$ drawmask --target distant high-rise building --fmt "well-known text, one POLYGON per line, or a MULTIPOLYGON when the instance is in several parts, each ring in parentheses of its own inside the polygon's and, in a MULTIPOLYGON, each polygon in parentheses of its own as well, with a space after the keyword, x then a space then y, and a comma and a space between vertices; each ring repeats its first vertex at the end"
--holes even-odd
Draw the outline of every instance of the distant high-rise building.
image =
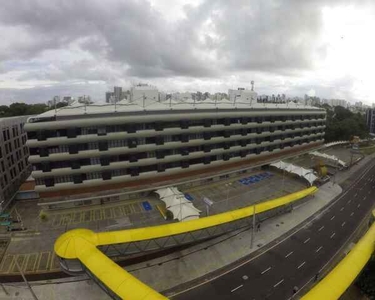
POLYGON ((375 134, 375 109, 367 109, 366 114, 366 122, 370 132, 370 134, 375 134))
POLYGON ((112 92, 106 92, 106 103, 112 103, 112 99, 114 98, 114 93, 112 92))
POLYGON ((122 87, 116 87, 115 85, 114 90, 114 98, 116 102, 119 102, 122 98, 121 99, 122 95, 122 87))
POLYGON ((4 210, 9 205, 18 189, 22 183, 29 175, 31 171, 27 160, 29 155, 29 151, 26 145, 27 136, 24 130, 24 126, 29 116, 18 116, 20 117, 1 118, 0 121, 0 211, 4 210))

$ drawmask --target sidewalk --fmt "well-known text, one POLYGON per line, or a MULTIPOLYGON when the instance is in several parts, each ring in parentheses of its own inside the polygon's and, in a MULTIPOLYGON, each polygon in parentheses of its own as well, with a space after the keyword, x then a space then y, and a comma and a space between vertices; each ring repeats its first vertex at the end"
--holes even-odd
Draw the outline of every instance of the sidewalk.
MULTIPOLYGON (((293 210, 291 214, 284 215, 262 222, 261 231, 255 233, 254 248, 250 250, 250 238, 251 232, 247 230, 236 234, 231 233, 175 253, 156 259, 127 267, 126 269, 142 281, 159 291, 171 290, 175 287, 203 276, 232 263, 274 241, 307 219, 341 193, 342 188, 329 182, 320 188, 313 198, 293 210)), ((90 280, 79 279, 81 281, 68 282, 78 278, 67 278, 69 279, 44 282, 38 282, 32 283, 33 288, 40 300, 91 299, 95 300, 104 299, 110 299, 103 291, 90 280)), ((32 299, 29 291, 22 284, 4 285, 12 296, 6 296, 0 289, 0 299, 32 299)), ((341 172, 336 175, 336 182, 346 185, 356 178, 347 179, 361 167, 364 167, 371 158, 367 157, 347 171, 341 172)), ((174 292, 168 292, 167 296, 171 297, 174 292)))

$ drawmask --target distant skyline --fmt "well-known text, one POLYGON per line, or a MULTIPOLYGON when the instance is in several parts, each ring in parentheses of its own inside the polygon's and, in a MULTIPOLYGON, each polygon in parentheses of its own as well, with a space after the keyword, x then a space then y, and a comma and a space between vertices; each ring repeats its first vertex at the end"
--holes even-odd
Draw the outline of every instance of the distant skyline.
POLYGON ((256 91, 260 94, 285 94, 292 96, 314 95, 324 98, 335 98, 372 104, 373 68, 375 64, 375 42, 372 37, 375 26, 375 2, 367 0, 325 0, 304 1, 290 0, 280 1, 268 0, 244 1, 208 0, 151 0, 83 0, 79 1, 59 0, 13 0, 2 3, 0 10, 0 33, 2 40, 0 47, 0 105, 20 101, 28 103, 45 102, 55 95, 90 95, 93 100, 104 100, 105 92, 117 85, 127 88, 139 82, 155 85, 162 91, 192 91, 227 92, 228 88, 250 87, 250 81, 254 79, 256 91))

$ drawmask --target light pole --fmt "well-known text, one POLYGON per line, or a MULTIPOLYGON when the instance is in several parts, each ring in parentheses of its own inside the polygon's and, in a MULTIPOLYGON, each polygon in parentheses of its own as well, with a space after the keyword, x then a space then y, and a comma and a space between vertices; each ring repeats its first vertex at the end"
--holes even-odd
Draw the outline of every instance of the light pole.
POLYGON ((252 225, 251 240, 250 247, 251 249, 253 248, 254 238, 254 234, 256 233, 254 233, 256 222, 255 220, 256 216, 256 206, 257 202, 258 201, 254 202, 253 207, 253 221, 252 219, 253 223, 252 225))
POLYGON ((226 205, 227 211, 229 207, 228 208, 229 204, 229 196, 230 188, 232 184, 233 183, 228 183, 224 185, 227 187, 226 205))

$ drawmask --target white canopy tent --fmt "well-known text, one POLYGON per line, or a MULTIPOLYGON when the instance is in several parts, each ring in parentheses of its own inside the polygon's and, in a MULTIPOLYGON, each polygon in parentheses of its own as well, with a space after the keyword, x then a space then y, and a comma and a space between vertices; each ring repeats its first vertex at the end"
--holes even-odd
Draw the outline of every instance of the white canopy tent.
POLYGON ((167 210, 173 214, 173 218, 182 221, 186 221, 196 219, 198 219, 201 211, 194 207, 194 206, 190 201, 186 199, 184 194, 179 191, 176 187, 169 187, 167 188, 163 188, 155 191, 159 196, 160 198, 166 205, 167 210))
POLYGON ((272 166, 285 171, 289 173, 292 173, 304 178, 305 179, 312 185, 314 181, 319 177, 315 176, 314 171, 311 169, 307 169, 288 163, 282 162, 284 161, 279 161, 279 162, 271 164, 271 166, 272 166))
POLYGON ((324 158, 328 160, 334 161, 336 163, 345 168, 347 166, 345 162, 339 159, 335 156, 333 155, 329 155, 325 153, 321 153, 317 151, 315 151, 308 153, 311 155, 324 158))

